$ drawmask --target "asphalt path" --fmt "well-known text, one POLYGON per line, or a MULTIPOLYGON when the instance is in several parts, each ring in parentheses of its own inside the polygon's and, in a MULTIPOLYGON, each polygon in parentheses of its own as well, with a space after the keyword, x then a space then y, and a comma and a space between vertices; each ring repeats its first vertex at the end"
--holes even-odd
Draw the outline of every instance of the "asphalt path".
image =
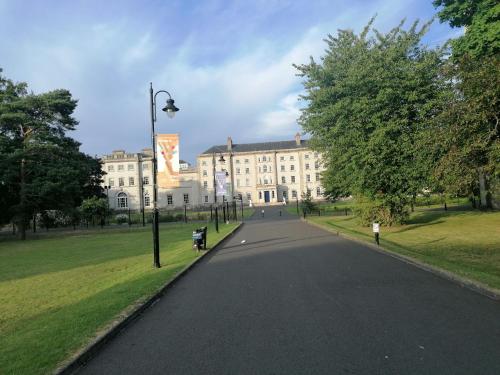
POLYGON ((215 374, 220 375, 259 374, 454 374, 500 374, 500 303, 401 261, 302 222, 284 212, 279 216, 280 207, 267 207, 263 218, 259 209, 251 220, 217 251, 210 254, 139 318, 105 346, 102 351, 77 373, 82 374, 215 374))

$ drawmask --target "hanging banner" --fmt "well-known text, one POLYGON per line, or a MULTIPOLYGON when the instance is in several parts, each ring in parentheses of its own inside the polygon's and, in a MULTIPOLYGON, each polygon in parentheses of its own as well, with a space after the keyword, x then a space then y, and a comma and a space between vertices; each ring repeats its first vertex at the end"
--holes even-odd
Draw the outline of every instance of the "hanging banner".
POLYGON ((158 167, 157 176, 158 186, 165 189, 174 188, 179 186, 179 138, 178 134, 156 134, 157 149, 158 167))
POLYGON ((226 172, 224 171, 219 171, 215 173, 216 185, 216 195, 218 196, 222 196, 227 195, 226 186, 226 172))

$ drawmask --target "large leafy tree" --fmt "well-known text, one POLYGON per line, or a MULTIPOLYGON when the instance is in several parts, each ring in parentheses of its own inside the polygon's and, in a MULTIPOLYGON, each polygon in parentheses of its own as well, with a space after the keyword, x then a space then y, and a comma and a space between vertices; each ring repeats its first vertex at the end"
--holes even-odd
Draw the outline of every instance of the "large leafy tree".
POLYGON ((100 192, 99 184, 102 173, 99 161, 84 154, 79 151, 79 143, 66 136, 66 132, 75 129, 77 122, 72 115, 77 103, 67 90, 57 90, 37 95, 28 92, 26 83, 15 83, 0 75, 0 190, 5 193, 0 200, 2 211, 1 222, 14 219, 19 227, 21 236, 24 240, 27 223, 34 213, 50 209, 68 210, 81 204, 82 199, 100 192))
POLYGON ((417 151, 419 146, 418 137, 421 130, 439 113, 446 90, 441 74, 443 51, 439 49, 427 49, 421 45, 421 40, 428 28, 428 23, 420 28, 416 22, 407 30, 403 29, 404 22, 385 34, 371 28, 371 21, 361 34, 357 35, 351 30, 340 30, 337 37, 328 34, 326 54, 319 63, 312 59, 309 64, 296 66, 302 76, 307 93, 303 97, 308 103, 299 120, 304 130, 312 135, 312 146, 323 153, 327 169, 323 181, 327 191, 333 197, 351 194, 362 196, 379 202, 379 207, 384 211, 379 219, 389 223, 405 221, 405 206, 408 200, 428 184, 428 161, 417 151))
POLYGON ((434 7, 439 7, 439 11, 438 16, 442 22, 449 22, 452 27, 465 27, 467 32, 461 37, 456 39, 452 42, 453 48, 453 52, 455 59, 468 53, 471 57, 492 56, 500 53, 500 3, 496 0, 433 0, 434 7))

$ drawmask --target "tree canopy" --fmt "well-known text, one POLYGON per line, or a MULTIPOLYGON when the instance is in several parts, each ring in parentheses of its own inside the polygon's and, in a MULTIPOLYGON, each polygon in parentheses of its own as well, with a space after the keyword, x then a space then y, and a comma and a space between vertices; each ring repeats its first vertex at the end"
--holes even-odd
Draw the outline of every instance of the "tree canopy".
POLYGON ((328 194, 334 198, 351 194, 357 195, 380 201, 386 211, 382 216, 391 222, 403 222, 406 217, 404 207, 408 199, 427 186, 427 162, 417 150, 419 132, 438 114, 447 94, 446 85, 441 75, 444 50, 424 48, 420 42, 428 27, 428 23, 420 27, 416 22, 405 31, 404 22, 385 34, 372 28, 373 19, 358 36, 351 30, 339 30, 338 36, 328 35, 326 41, 328 48, 320 63, 313 60, 308 64, 296 66, 301 76, 305 78, 306 93, 303 97, 308 103, 299 120, 304 130, 311 134, 312 146, 323 154, 327 170, 323 177, 323 183, 328 194))
POLYGON ((456 58, 468 53, 471 57, 494 56, 500 52, 500 3, 496 0, 434 0, 432 4, 440 9, 438 13, 441 22, 449 22, 452 27, 466 27, 465 35, 452 41, 454 56, 456 58))
POLYGON ((13 219, 18 223, 23 237, 27 222, 36 212, 52 209, 66 210, 78 206, 84 198, 101 193, 99 185, 102 173, 99 161, 78 151, 80 144, 65 134, 76 128, 77 122, 73 115, 77 102, 68 90, 57 90, 40 94, 28 93, 26 83, 16 83, 2 76, 0 71, 0 189, 3 193, 0 202, 2 214, 0 220, 6 222, 13 219))

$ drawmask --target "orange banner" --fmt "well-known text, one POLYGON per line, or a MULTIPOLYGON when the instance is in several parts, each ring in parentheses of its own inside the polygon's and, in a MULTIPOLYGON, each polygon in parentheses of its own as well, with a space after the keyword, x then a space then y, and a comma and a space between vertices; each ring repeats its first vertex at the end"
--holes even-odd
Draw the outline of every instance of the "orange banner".
POLYGON ((158 156, 158 175, 157 173, 158 186, 165 189, 177 187, 179 186, 179 138, 178 134, 157 134, 156 137, 158 156))

